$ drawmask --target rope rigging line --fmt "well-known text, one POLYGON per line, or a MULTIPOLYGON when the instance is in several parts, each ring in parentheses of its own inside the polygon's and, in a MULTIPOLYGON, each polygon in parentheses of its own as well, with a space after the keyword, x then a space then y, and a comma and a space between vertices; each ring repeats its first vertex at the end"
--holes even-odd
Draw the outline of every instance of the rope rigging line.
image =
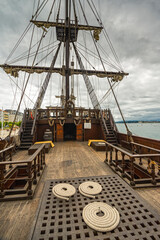
POLYGON ((78 21, 77 20, 77 16, 75 4, 75 0, 72 0, 73 7, 74 11, 75 21, 76 25, 75 23, 76 26, 78 21))
POLYGON ((47 58, 50 54, 54 52, 58 45, 57 43, 52 50, 45 56, 40 60, 39 59, 39 63, 38 61, 35 65, 37 65, 45 59, 47 59, 47 58))
MULTIPOLYGON (((128 136, 129 135, 131 135, 131 132, 130 132, 126 122, 125 120, 119 104, 113 89, 110 81, 108 77, 107 79, 109 84, 113 95, 117 105, 122 118, 126 128, 128 136)), ((94 44, 99 57, 103 68, 106 73, 106 70, 103 62, 98 48, 95 40, 92 34, 91 30, 90 29, 90 33, 92 37, 92 39, 94 44)), ((85 14, 81 4, 80 0, 79 1, 81 8, 81 9, 83 13, 83 15, 87 25, 89 26, 88 21, 85 14)))
MULTIPOLYGON (((104 59, 102 57, 103 62, 105 63, 109 66, 113 68, 118 71, 119 71, 119 68, 118 68, 114 65, 112 63, 108 62, 104 59)), ((88 49, 88 51, 91 53, 88 53, 89 55, 99 60, 100 60, 98 55, 97 55, 92 51, 88 49)), ((84 48, 85 48, 81 43, 77 42, 77 43, 83 47, 84 48)), ((85 50, 79 47, 79 49, 81 49, 82 51, 86 51, 85 50)))
MULTIPOLYGON (((33 38, 35 28, 35 24, 33 27, 33 29, 30 42, 28 54, 27 59, 26 66, 28 66, 29 58, 30 53, 32 44, 33 38)), ((26 73, 26 71, 24 75, 24 80, 22 89, 23 89, 25 85, 26 73)), ((24 104, 25 102, 25 97, 24 99, 24 104)), ((26 108, 26 103, 25 106, 26 108)))
MULTIPOLYGON (((105 50, 100 44, 99 42, 96 43, 100 46, 99 47, 104 55, 111 61, 114 62, 112 64, 114 63, 117 68, 118 66, 117 70, 118 68, 118 71, 121 71, 121 68, 119 68, 119 65, 113 60, 105 50)), ((113 65, 113 66, 114 66, 115 65, 113 65)))
MULTIPOLYGON (((7 73, 7 75, 11 82, 12 81, 22 93, 22 91, 23 91, 21 87, 20 89, 20 87, 7 73)), ((32 103, 34 103, 26 93, 25 95, 32 103)))
MULTIPOLYGON (((14 117, 14 118, 10 131, 8 136, 10 137, 10 136, 12 132, 15 121, 21 105, 21 103, 23 99, 25 92, 27 86, 30 78, 31 73, 29 73, 28 77, 25 83, 24 87, 20 100, 16 113, 14 117)), ((44 28, 41 36, 40 41, 38 45, 36 53, 32 63, 31 69, 32 69, 35 63, 35 62, 37 55, 38 52, 41 44, 44 37, 46 36, 47 32, 45 32, 44 28)), ((47 20, 47 22, 48 22, 50 18, 50 13, 47 20)), ((46 4, 48 1, 49 0, 47 0, 46 4)), ((55 3, 56 0, 53 2, 55 3)))
MULTIPOLYGON (((42 48, 40 48, 38 54, 37 52, 37 56, 42 53, 44 53, 44 52, 53 48, 53 46, 50 46, 50 48, 47 44, 47 46, 45 46, 42 48), (48 49, 44 49, 48 47, 49 47, 48 49)), ((13 63, 13 61, 8 63, 11 64, 12 64, 19 61, 24 60, 27 58, 27 55, 23 55, 25 56, 22 56, 16 59, 15 58, 13 63)), ((30 53, 30 57, 33 57, 35 55, 36 51, 30 53)), ((53 45, 56 41, 57 43, 57 40, 52 43, 49 45, 53 45)), ((36 46, 39 42, 39 41, 35 44, 33 45, 36 46)), ((24 54, 27 52, 25 51, 23 54, 24 54)), ((27 51, 28 53, 28 50, 27 51)))
MULTIPOLYGON (((102 98, 101 97, 100 103, 103 103, 107 97, 108 97, 111 92, 111 88, 109 88, 102 98)), ((116 88, 119 84, 121 82, 116 83, 115 81, 112 85, 112 88, 116 88)))
MULTIPOLYGON (((102 27, 103 27, 105 35, 104 33, 104 35, 108 43, 111 48, 112 51, 115 58, 119 64, 122 71, 123 71, 123 69, 119 58, 114 48, 112 43, 106 30, 102 22, 101 17, 100 17, 98 12, 95 6, 95 5, 92 0, 91 1, 93 6, 95 10, 98 17, 97 20, 102 27)), ((87 1, 89 5, 90 7, 91 5, 90 3, 89 0, 87 0, 87 1)))
POLYGON ((59 2, 59 4, 57 16, 57 21, 58 23, 60 13, 61 1, 61 0, 59 2))
POLYGON ((15 100, 17 103, 16 95, 17 91, 17 87, 16 85, 15 93, 12 85, 11 79, 10 78, 10 83, 13 94, 14 97, 12 102, 11 109, 12 111, 15 103, 15 100))
POLYGON ((95 71, 96 69, 95 68, 89 61, 81 52, 77 47, 77 50, 80 54, 89 64, 95 71))
MULTIPOLYGON (((24 37, 27 33, 31 27, 32 25, 31 21, 27 26, 19 39, 13 48, 11 52, 7 58, 5 62, 5 64, 6 64, 8 60, 9 60, 15 51, 22 41, 24 37)), ((35 16, 35 19, 38 17, 40 8, 41 8, 43 4, 46 0, 44 0, 39 8, 36 12, 34 16, 32 16, 32 20, 35 16)), ((47 0, 46 4, 48 1, 49 0, 47 0)))

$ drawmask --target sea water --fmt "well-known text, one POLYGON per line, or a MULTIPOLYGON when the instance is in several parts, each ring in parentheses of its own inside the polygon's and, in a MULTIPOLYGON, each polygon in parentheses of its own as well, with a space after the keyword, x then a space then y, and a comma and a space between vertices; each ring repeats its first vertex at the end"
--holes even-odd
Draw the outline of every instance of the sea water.
MULTIPOLYGON (((127 125, 129 129, 132 133, 133 135, 149 138, 160 140, 160 124, 159 122, 157 123, 127 123, 127 125)), ((126 133, 126 129, 124 124, 122 123, 116 123, 116 124, 118 128, 119 132, 126 133)))

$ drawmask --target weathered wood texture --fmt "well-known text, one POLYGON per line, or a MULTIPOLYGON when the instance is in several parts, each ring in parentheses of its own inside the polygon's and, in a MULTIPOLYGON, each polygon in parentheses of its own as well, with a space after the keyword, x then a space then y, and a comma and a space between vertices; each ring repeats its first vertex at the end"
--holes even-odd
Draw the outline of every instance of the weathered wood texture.
MULTIPOLYGON (((153 148, 160 149, 160 141, 158 140, 146 138, 137 136, 132 136, 134 141, 134 142, 144 145, 148 146, 153 148)), ((122 133, 117 133, 119 141, 127 141, 127 135, 122 133)))
POLYGON ((56 124, 56 141, 59 142, 63 141, 63 126, 59 125, 61 124, 56 124))
MULTIPOLYGON (((55 148, 52 148, 50 152, 46 156, 46 167, 43 175, 41 179, 33 200, 27 200, 10 202, 6 202, 0 203, 0 240, 26 240, 32 226, 33 226, 33 222, 38 205, 41 195, 44 184, 47 179, 65 178, 104 175, 110 175, 114 174, 110 168, 104 163, 105 156, 105 152, 95 152, 92 148, 88 147, 86 142, 60 142, 55 144, 55 148)), ((160 188, 156 189, 144 189, 136 190, 160 213, 160 188)), ((28 157, 27 151, 16 153, 18 154, 13 157, 17 160, 27 159, 28 157)))
POLYGON ((84 141, 88 141, 90 139, 104 139, 104 135, 102 131, 101 125, 99 124, 92 124, 91 127, 91 129, 84 129, 84 141))
POLYGON ((38 124, 36 133, 37 135, 36 139, 38 140, 36 141, 43 141, 44 140, 43 137, 46 130, 47 129, 49 129, 52 133, 53 137, 54 135, 54 126, 49 126, 48 122, 45 124, 38 124))
POLYGON ((80 124, 76 126, 76 140, 79 141, 83 141, 83 124, 80 124))

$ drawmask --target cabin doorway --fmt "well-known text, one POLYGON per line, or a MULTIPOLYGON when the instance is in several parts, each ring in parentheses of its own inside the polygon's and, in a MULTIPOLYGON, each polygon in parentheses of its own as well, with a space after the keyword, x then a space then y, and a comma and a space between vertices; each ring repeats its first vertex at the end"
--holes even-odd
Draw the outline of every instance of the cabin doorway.
POLYGON ((73 123, 65 123, 64 126, 63 130, 64 136, 64 141, 67 141, 76 140, 76 125, 73 123))

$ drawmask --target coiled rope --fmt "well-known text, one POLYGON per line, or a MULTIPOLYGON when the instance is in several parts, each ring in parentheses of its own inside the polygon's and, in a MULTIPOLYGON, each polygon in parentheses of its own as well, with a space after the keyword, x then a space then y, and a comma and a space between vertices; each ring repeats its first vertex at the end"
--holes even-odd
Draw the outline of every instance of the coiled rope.
POLYGON ((100 193, 102 190, 102 188, 100 184, 95 182, 89 181, 87 182, 85 182, 79 185, 79 192, 83 195, 90 198, 95 198, 95 195, 100 193))
POLYGON ((111 231, 117 227, 119 223, 120 219, 119 212, 113 207, 105 203, 101 202, 94 202, 85 206, 83 210, 82 216, 86 224, 91 228, 97 231, 104 232, 111 231))
POLYGON ((60 184, 55 185, 52 189, 53 194, 58 198, 63 199, 69 201, 69 197, 73 196, 74 195, 76 191, 75 187, 69 184, 64 183, 60 183, 60 184))

